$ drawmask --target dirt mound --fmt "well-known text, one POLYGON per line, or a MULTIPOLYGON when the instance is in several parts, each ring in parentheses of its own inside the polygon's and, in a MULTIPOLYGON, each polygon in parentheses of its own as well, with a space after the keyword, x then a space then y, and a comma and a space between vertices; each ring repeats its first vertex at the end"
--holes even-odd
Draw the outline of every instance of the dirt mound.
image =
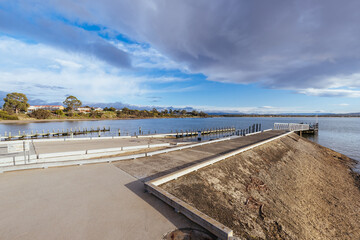
POLYGON ((294 134, 287 136, 243 153, 200 170, 163 185, 164 189, 234 230, 235 235, 247 239, 360 239, 360 192, 357 177, 350 169, 353 163, 351 159, 343 155, 309 141, 294 134))

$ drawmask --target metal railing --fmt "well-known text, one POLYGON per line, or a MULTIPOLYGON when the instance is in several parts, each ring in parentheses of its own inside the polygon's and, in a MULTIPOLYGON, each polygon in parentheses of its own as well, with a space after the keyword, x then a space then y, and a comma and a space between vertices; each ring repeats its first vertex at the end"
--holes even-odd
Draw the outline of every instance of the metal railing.
POLYGON ((310 129, 310 125, 308 124, 290 123, 274 123, 274 130, 280 130, 297 131, 305 131, 310 129))

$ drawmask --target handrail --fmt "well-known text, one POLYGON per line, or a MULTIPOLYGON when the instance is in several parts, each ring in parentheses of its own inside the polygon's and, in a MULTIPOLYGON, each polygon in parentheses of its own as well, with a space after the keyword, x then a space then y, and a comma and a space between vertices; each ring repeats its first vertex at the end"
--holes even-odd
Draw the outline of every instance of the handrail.
POLYGON ((290 123, 274 123, 274 130, 280 130, 297 131, 306 131, 310 129, 310 125, 308 124, 290 123))

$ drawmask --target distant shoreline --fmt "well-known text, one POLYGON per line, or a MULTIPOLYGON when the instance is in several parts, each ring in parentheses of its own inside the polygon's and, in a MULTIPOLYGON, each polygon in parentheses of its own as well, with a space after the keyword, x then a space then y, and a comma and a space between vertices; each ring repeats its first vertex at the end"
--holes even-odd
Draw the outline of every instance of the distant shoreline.
POLYGON ((97 121, 116 120, 130 120, 149 119, 171 119, 190 118, 201 118, 199 117, 163 117, 159 118, 113 118, 103 119, 99 118, 99 119, 94 118, 82 119, 31 119, 11 120, 0 120, 0 124, 15 124, 34 123, 55 122, 62 122, 69 121, 67 122, 76 121, 97 121))
MULTIPOLYGON (((15 124, 36 123, 57 122, 62 122, 69 121, 67 122, 76 121, 96 121, 117 120, 129 120, 150 119, 179 119, 179 117, 162 117, 160 118, 120 118, 98 119, 90 119, 92 118, 84 119, 33 119, 11 120, 0 120, 0 124, 15 124)), ((211 116, 206 117, 209 118, 215 118, 222 117, 231 118, 235 117, 252 118, 315 118, 316 116, 301 116, 297 115, 295 116, 262 116, 264 115, 258 116, 253 116, 255 115, 247 116, 242 115, 240 116, 213 115, 211 116)), ((317 116, 319 118, 360 118, 360 116, 317 116)), ((184 118, 200 118, 198 117, 181 117, 184 118)))

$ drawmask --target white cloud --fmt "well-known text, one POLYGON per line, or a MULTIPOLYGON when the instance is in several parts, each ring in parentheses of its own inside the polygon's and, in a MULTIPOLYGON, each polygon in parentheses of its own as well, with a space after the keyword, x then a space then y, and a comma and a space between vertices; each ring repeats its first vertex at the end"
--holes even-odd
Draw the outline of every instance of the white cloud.
MULTIPOLYGON (((131 73, 121 72, 115 67, 93 57, 86 55, 69 52, 65 52, 49 46, 41 44, 33 44, 27 43, 7 37, 0 37, 0 79, 1 91, 9 92, 16 91, 27 93, 30 97, 48 101, 62 101, 65 95, 70 94, 77 96, 80 100, 91 102, 121 101, 143 94, 149 91, 142 83, 146 81, 146 77, 133 76, 131 73)), ((166 79, 161 79, 158 81, 166 81, 166 79)))
POLYGON ((122 42, 112 43, 123 51, 132 55, 133 57, 132 65, 136 68, 151 68, 171 70, 180 70, 184 72, 189 72, 189 70, 185 64, 178 63, 174 61, 162 54, 154 48, 146 45, 138 44, 130 44, 122 42))
POLYGON ((306 89, 298 90, 298 93, 304 94, 312 96, 331 97, 341 97, 356 98, 360 97, 360 90, 340 89, 322 89, 308 88, 306 89))

